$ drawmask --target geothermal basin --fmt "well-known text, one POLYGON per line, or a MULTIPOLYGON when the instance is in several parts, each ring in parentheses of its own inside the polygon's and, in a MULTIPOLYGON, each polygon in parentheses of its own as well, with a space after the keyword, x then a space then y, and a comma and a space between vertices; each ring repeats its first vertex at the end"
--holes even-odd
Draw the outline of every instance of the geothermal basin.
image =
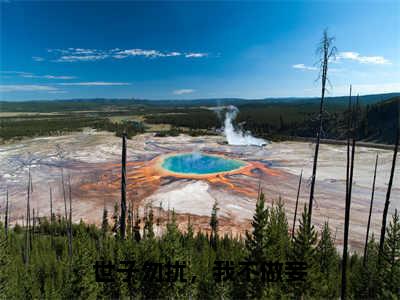
MULTIPOLYGON (((160 225, 155 225, 155 234, 162 234, 171 210, 175 212, 180 229, 186 230, 189 216, 194 229, 206 232, 210 229, 209 219, 214 202, 218 203, 219 230, 221 234, 244 235, 246 230, 250 230, 259 188, 264 192, 268 206, 281 199, 284 204, 290 229, 292 225, 300 174, 303 169, 303 183, 300 191, 298 216, 300 216, 304 205, 308 203, 314 148, 313 144, 302 142, 288 142, 270 143, 264 147, 248 145, 228 145, 223 136, 206 136, 192 137, 185 135, 174 137, 158 137, 147 133, 133 137, 127 143, 127 177, 126 186, 128 206, 138 210, 141 219, 150 205, 160 225)), ((71 178, 72 206, 72 218, 74 222, 84 221, 100 225, 104 207, 111 213, 115 203, 120 200, 121 174, 121 139, 111 133, 87 130, 62 136, 32 138, 0 145, 0 216, 4 216, 6 193, 8 189, 10 202, 11 222, 22 224, 26 207, 26 190, 29 168, 32 178, 33 191, 31 195, 31 205, 37 216, 49 216, 49 189, 52 188, 53 212, 62 216, 64 212, 63 192, 61 180, 61 170, 67 179, 71 178)), ((350 246, 352 251, 362 249, 364 242, 370 202, 372 178, 376 152, 379 156, 375 194, 370 230, 378 237, 392 160, 393 151, 358 146, 356 150, 353 192, 350 217, 350 246)), ((344 207, 345 203, 346 146, 322 144, 320 149, 313 215, 313 224, 320 230, 326 220, 333 231, 337 247, 342 244, 344 207)), ((396 208, 400 209, 400 168, 396 168, 388 214, 393 214, 396 208)))

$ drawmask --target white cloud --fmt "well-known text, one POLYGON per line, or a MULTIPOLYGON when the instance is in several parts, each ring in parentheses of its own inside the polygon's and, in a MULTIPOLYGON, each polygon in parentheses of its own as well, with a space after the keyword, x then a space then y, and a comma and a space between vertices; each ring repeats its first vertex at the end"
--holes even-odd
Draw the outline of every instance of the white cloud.
POLYGON ((354 52, 348 51, 346 52, 341 52, 337 55, 336 60, 346 59, 356 61, 363 64, 390 64, 390 61, 382 56, 361 56, 358 52, 354 52))
POLYGON ((102 55, 98 54, 100 55, 64 55, 55 60, 57 62, 67 62, 86 61, 93 61, 102 60, 110 56, 106 55, 102 55))
POLYGON ((43 78, 50 79, 58 79, 67 80, 74 79, 77 77, 73 76, 60 76, 48 75, 44 75, 43 78))
POLYGON ((188 58, 198 58, 207 57, 208 55, 208 53, 196 53, 190 52, 192 53, 185 53, 185 57, 188 58))
POLYGON ((27 74, 23 74, 22 77, 29 78, 37 78, 50 79, 67 80, 74 79, 77 77, 71 76, 64 76, 46 75, 41 75, 27 74))
POLYGON ((178 56, 183 55, 179 52, 170 52, 169 54, 168 52, 166 56, 173 56, 171 57, 175 56, 178 56))
POLYGON ((181 56, 187 58, 200 58, 205 57, 209 55, 208 53, 188 52, 171 51, 169 52, 152 49, 142 49, 138 48, 132 49, 122 49, 116 48, 108 50, 95 49, 73 48, 69 48, 65 49, 46 49, 49 54, 56 57, 52 61, 59 62, 67 62, 90 61, 96 61, 103 60, 109 58, 120 59, 124 59, 128 57, 136 57, 140 56, 148 58, 169 57, 177 57, 181 56))
POLYGON ((94 82, 84 82, 66 83, 61 83, 58 85, 71 86, 124 86, 131 85, 131 83, 121 82, 108 82, 96 81, 94 82))
POLYGON ((37 62, 41 62, 45 60, 44 58, 36 56, 33 56, 32 59, 37 62))
POLYGON ((315 67, 307 66, 303 64, 296 64, 291 66, 296 69, 307 70, 311 70, 313 71, 318 69, 315 67))
POLYGON ((96 50, 91 49, 75 48, 68 48, 69 51, 74 52, 78 54, 95 54, 96 52, 96 50))
POLYGON ((74 76, 65 76, 47 75, 38 75, 31 73, 27 72, 11 71, 1 71, 1 73, 6 74, 12 74, 17 75, 24 78, 30 78, 49 79, 54 79, 67 80, 73 79, 77 78, 74 76))
POLYGON ((0 85, 0 92, 45 92, 49 92, 60 91, 55 87, 43 85, 0 85))
POLYGON ((181 95, 188 94, 195 92, 195 90, 193 89, 177 89, 179 90, 175 90, 174 89, 173 94, 177 95, 181 95))
POLYGON ((68 48, 66 49, 47 49, 47 53, 51 53, 52 56, 57 56, 52 60, 58 62, 67 62, 88 61, 93 61, 102 60, 109 57, 109 55, 106 51, 94 49, 74 48, 68 48))
POLYGON ((165 54, 159 51, 155 50, 151 50, 135 49, 127 49, 129 50, 124 50, 116 52, 116 53, 114 56, 114 57, 119 58, 124 58, 130 56, 141 56, 154 58, 157 57, 162 57, 166 56, 165 54))

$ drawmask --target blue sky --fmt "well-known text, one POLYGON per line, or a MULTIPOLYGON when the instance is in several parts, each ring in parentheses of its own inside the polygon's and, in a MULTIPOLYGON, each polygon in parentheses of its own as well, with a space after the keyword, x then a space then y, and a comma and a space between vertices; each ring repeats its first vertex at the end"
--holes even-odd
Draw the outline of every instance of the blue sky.
POLYGON ((316 60, 315 49, 325 27, 336 37, 335 44, 339 51, 337 61, 330 63, 330 95, 342 95, 347 93, 348 85, 352 83, 356 92, 363 94, 400 91, 400 2, 375 1, 371 2, 350 1, 242 2, 81 2, 77 1, 63 2, 22 2, 1 0, 1 25, 0 100, 60 99, 100 97, 122 98, 175 99, 229 97, 254 98, 319 95, 319 85, 315 80, 318 74, 314 66, 316 60))

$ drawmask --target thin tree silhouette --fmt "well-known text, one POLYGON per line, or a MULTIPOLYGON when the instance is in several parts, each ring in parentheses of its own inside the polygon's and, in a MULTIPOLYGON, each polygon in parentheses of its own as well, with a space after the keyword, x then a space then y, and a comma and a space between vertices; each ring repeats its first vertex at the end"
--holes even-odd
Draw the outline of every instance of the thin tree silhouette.
POLYGON ((366 266, 367 258, 367 250, 368 246, 369 234, 371 219, 372 210, 374 198, 375 190, 376 176, 378 160, 378 152, 376 155, 375 167, 374 170, 374 174, 373 179, 371 196, 369 213, 367 227, 365 243, 364 247, 363 264, 364 268, 366 266))
POLYGON ((320 141, 323 125, 323 106, 327 90, 326 85, 328 81, 329 84, 328 75, 328 66, 330 61, 335 58, 337 50, 333 43, 335 38, 328 35, 327 29, 324 29, 323 36, 316 51, 316 53, 321 57, 317 63, 320 71, 317 80, 321 80, 321 95, 319 113, 318 117, 319 123, 317 130, 317 137, 314 156, 313 163, 313 167, 311 180, 310 195, 308 209, 308 216, 309 220, 308 224, 311 225, 312 211, 314 199, 314 195, 317 167, 318 157, 319 151, 320 141))

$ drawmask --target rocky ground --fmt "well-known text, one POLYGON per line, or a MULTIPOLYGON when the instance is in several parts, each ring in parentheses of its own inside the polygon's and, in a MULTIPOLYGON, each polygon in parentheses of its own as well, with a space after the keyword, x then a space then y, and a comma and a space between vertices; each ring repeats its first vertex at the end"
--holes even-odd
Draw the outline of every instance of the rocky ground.
MULTIPOLYGON (((304 173, 300 199, 301 207, 308 202, 309 180, 311 173, 314 147, 311 143, 295 142, 271 143, 264 147, 248 146, 229 146, 221 136, 193 137, 186 136, 157 138, 148 133, 128 140, 128 200, 142 215, 150 203, 161 224, 167 216, 168 208, 176 212, 183 229, 189 216, 198 229, 208 230, 208 220, 213 203, 218 201, 221 230, 226 233, 241 234, 249 228, 255 205, 259 183, 265 193, 269 204, 281 197, 284 202, 290 227, 292 222, 299 176, 302 169, 304 173), (199 151, 224 155, 246 161, 249 166, 239 172, 195 178, 188 176, 175 176, 161 170, 156 163, 159 157, 167 153, 199 151)), ((55 211, 59 214, 64 214, 63 194, 61 180, 61 169, 67 182, 70 177, 73 203, 73 221, 85 220, 99 225, 104 205, 112 214, 114 203, 120 199, 119 187, 120 171, 121 140, 110 133, 89 130, 64 136, 28 139, 13 143, 0 145, 0 212, 3 217, 5 202, 5 192, 8 187, 10 197, 12 222, 21 222, 25 210, 28 173, 30 168, 33 180, 32 207, 39 216, 49 215, 49 189, 52 189, 55 211)), ((369 206, 374 163, 376 153, 380 154, 372 222, 373 233, 378 236, 393 151, 372 148, 358 147, 356 153, 350 232, 350 244, 353 250, 360 249, 364 241, 369 206)), ((337 245, 341 246, 344 210, 346 147, 339 145, 321 145, 317 177, 316 194, 313 221, 320 228, 327 219, 335 234, 337 245)), ((400 168, 397 168, 391 198, 390 213, 400 206, 400 168)), ((161 233, 162 226, 156 230, 161 233)))

